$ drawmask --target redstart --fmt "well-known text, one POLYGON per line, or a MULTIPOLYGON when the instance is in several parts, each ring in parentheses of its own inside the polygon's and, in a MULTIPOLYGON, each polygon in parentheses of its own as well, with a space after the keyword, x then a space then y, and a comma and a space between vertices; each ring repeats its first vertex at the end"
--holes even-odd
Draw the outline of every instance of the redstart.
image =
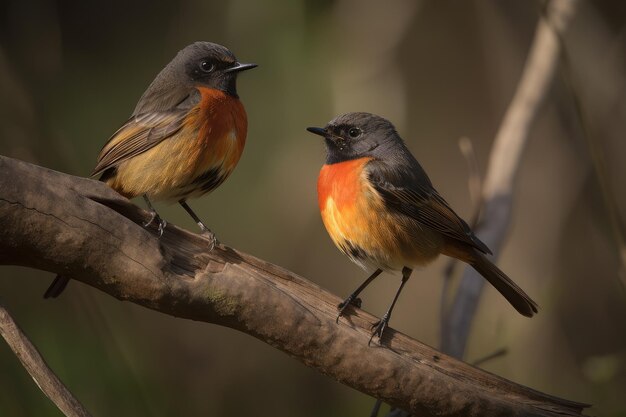
MULTIPOLYGON (((187 204, 187 199, 201 196, 217 188, 233 171, 241 156, 247 135, 247 116, 236 90, 237 73, 258 66, 238 62, 232 52, 220 45, 208 42, 196 42, 181 50, 174 58, 156 77, 141 97, 128 121, 117 130, 101 150, 97 164, 92 174, 127 198, 142 196, 153 216, 145 226, 157 221, 159 237, 167 224, 157 213, 150 200, 177 201, 212 240, 212 249, 217 239, 187 204)), ((67 285, 68 279, 58 275, 43 297, 57 297, 67 285)))
POLYGON ((400 294, 415 267, 427 265, 443 254, 468 263, 494 286, 518 312, 530 318, 537 312, 537 304, 503 272, 484 256, 491 253, 488 247, 476 237, 466 222, 459 217, 435 189, 426 173, 405 145, 392 123, 381 117, 368 113, 348 113, 335 118, 323 128, 309 126, 308 131, 325 138, 327 157, 318 179, 318 202, 324 225, 336 246, 354 262, 366 269, 374 269, 373 274, 339 305, 339 319, 349 304, 356 304, 358 295, 384 270, 401 270, 402 277, 400 285, 388 310, 380 320, 372 326, 374 336, 381 338, 400 294))

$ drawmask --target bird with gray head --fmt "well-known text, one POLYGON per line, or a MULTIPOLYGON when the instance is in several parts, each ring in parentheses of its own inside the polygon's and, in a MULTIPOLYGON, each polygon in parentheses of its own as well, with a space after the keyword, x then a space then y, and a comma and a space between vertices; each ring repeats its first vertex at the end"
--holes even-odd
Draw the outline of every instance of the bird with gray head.
MULTIPOLYGON (((223 46, 209 42, 195 42, 181 50, 159 73, 139 100, 131 116, 111 137, 101 150, 93 175, 127 198, 142 196, 151 212, 151 219, 144 226, 156 225, 158 236, 163 234, 167 223, 161 219, 152 205, 151 200, 177 201, 190 215, 210 241, 210 250, 216 243, 216 237, 187 204, 187 199, 200 196, 217 188, 235 168, 243 151, 247 134, 247 115, 237 93, 236 84, 237 75, 242 71, 254 68, 257 64, 243 64, 237 61, 233 53, 223 46)), ((59 276, 46 292, 45 297, 56 297, 62 292, 69 278, 59 276)))
POLYGON ((377 335, 381 339, 399 296, 413 269, 432 263, 441 253, 468 263, 493 285, 520 314, 531 317, 538 311, 536 303, 486 256, 492 252, 472 231, 466 222, 460 218, 435 189, 426 173, 408 149, 391 122, 377 115, 361 112, 344 114, 335 118, 323 128, 311 127, 306 130, 324 138, 328 156, 318 178, 318 202, 323 222, 332 240, 343 253, 360 266, 374 271, 339 307, 339 319, 350 305, 360 305, 359 294, 384 270, 401 270, 402 280, 390 306, 379 322, 374 324, 372 338, 377 335))

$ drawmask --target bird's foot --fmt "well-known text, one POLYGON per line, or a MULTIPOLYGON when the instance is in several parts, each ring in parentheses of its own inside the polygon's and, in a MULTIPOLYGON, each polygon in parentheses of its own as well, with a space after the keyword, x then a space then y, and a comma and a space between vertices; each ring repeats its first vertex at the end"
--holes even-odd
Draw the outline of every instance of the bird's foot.
POLYGON ((368 347, 370 345, 374 337, 377 336, 379 341, 379 345, 383 335, 384 330, 388 327, 389 318, 388 314, 385 314, 379 321, 373 324, 371 328, 373 331, 368 343, 368 347))
POLYGON ((202 223, 200 221, 198 224, 201 230, 201 235, 205 237, 209 240, 209 251, 212 251, 219 243, 215 234, 207 227, 202 223))
POLYGON ((147 222, 143 224, 143 227, 148 227, 152 224, 156 222, 158 225, 158 236, 160 237, 162 236, 167 225, 167 222, 160 217, 155 210, 151 213, 151 217, 147 222))
POLYGON ((337 308, 339 309, 339 313, 336 320, 337 324, 339 321, 340 317, 344 315, 344 311, 348 308, 347 307, 351 305, 357 308, 361 308, 362 302, 361 298, 357 297, 353 294, 349 295, 344 301, 339 304, 338 304, 337 308))

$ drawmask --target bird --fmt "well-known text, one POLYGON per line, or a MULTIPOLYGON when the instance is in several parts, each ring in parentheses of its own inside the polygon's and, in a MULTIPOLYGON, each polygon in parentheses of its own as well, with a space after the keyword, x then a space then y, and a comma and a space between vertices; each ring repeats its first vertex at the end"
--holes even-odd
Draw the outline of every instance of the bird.
MULTIPOLYGON (((167 225, 154 208, 152 200, 177 201, 193 219, 210 240, 211 251, 218 240, 188 205, 187 200, 211 192, 224 182, 234 169, 242 155, 247 135, 247 115, 237 93, 236 82, 239 73, 257 67, 252 63, 240 63, 229 49, 216 43, 198 41, 183 48, 158 74, 140 98, 131 116, 110 138, 103 147, 91 176, 97 178, 128 199, 142 196, 152 215, 144 227, 156 223, 160 237, 167 225)), ((58 297, 70 280, 66 276, 57 276, 45 293, 43 298, 58 297)))
POLYGON ((372 327, 371 341, 376 336, 381 340, 399 296, 415 268, 424 266, 432 262, 441 254, 458 259, 470 265, 498 290, 516 310, 524 316, 531 317, 538 312, 538 305, 502 271, 486 257, 492 252, 473 232, 466 222, 460 218, 434 187, 425 171, 409 150, 391 122, 375 114, 363 112, 354 112, 337 116, 324 127, 308 127, 307 131, 325 138, 326 160, 319 174, 317 183, 318 203, 323 223, 331 239, 341 252, 362 268, 375 271, 338 306, 339 312, 337 323, 349 305, 360 306, 359 294, 384 271, 401 271, 401 282, 387 311, 372 327))

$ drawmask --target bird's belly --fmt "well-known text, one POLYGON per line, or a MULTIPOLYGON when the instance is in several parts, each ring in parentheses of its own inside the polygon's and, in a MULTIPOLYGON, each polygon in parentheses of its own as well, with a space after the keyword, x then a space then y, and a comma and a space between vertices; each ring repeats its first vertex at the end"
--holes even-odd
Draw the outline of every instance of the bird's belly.
POLYGON ((333 176, 323 172, 318 187, 320 210, 323 222, 331 238, 338 248, 356 263, 363 267, 372 267, 395 270, 405 267, 414 267, 426 265, 435 259, 441 251, 443 243, 441 236, 427 229, 419 227, 412 219, 393 213, 386 208, 383 200, 369 182, 364 180, 363 174, 356 174, 352 179, 345 175, 341 176, 342 182, 333 181, 333 176))
POLYGON ((203 98, 200 105, 191 110, 183 126, 179 132, 150 149, 120 164, 115 175, 107 181, 110 186, 128 197, 133 197, 145 194, 155 200, 181 200, 200 196, 217 188, 233 171, 239 160, 244 148, 247 131, 247 117, 243 106, 238 99, 230 97, 219 91, 207 89, 200 89, 203 98))
POLYGON ((136 196, 145 194, 156 200, 178 200, 196 197, 211 191, 221 184, 230 174, 238 162, 240 154, 238 151, 237 138, 227 137, 235 134, 231 132, 225 137, 207 141, 200 137, 198 132, 183 130, 176 136, 164 141, 153 148, 122 163, 118 166, 116 175, 110 180, 112 188, 117 189, 122 188, 123 194, 130 196, 136 196))
POLYGON ((417 237, 412 224, 408 224, 401 218, 390 213, 385 210, 382 202, 369 201, 364 205, 358 204, 351 208, 339 208, 333 199, 329 198, 322 213, 322 218, 329 235, 338 248, 356 263, 363 267, 373 267, 391 270, 399 270, 406 266, 411 267, 423 266, 431 262, 439 255, 442 241, 435 235, 424 229, 417 237))

